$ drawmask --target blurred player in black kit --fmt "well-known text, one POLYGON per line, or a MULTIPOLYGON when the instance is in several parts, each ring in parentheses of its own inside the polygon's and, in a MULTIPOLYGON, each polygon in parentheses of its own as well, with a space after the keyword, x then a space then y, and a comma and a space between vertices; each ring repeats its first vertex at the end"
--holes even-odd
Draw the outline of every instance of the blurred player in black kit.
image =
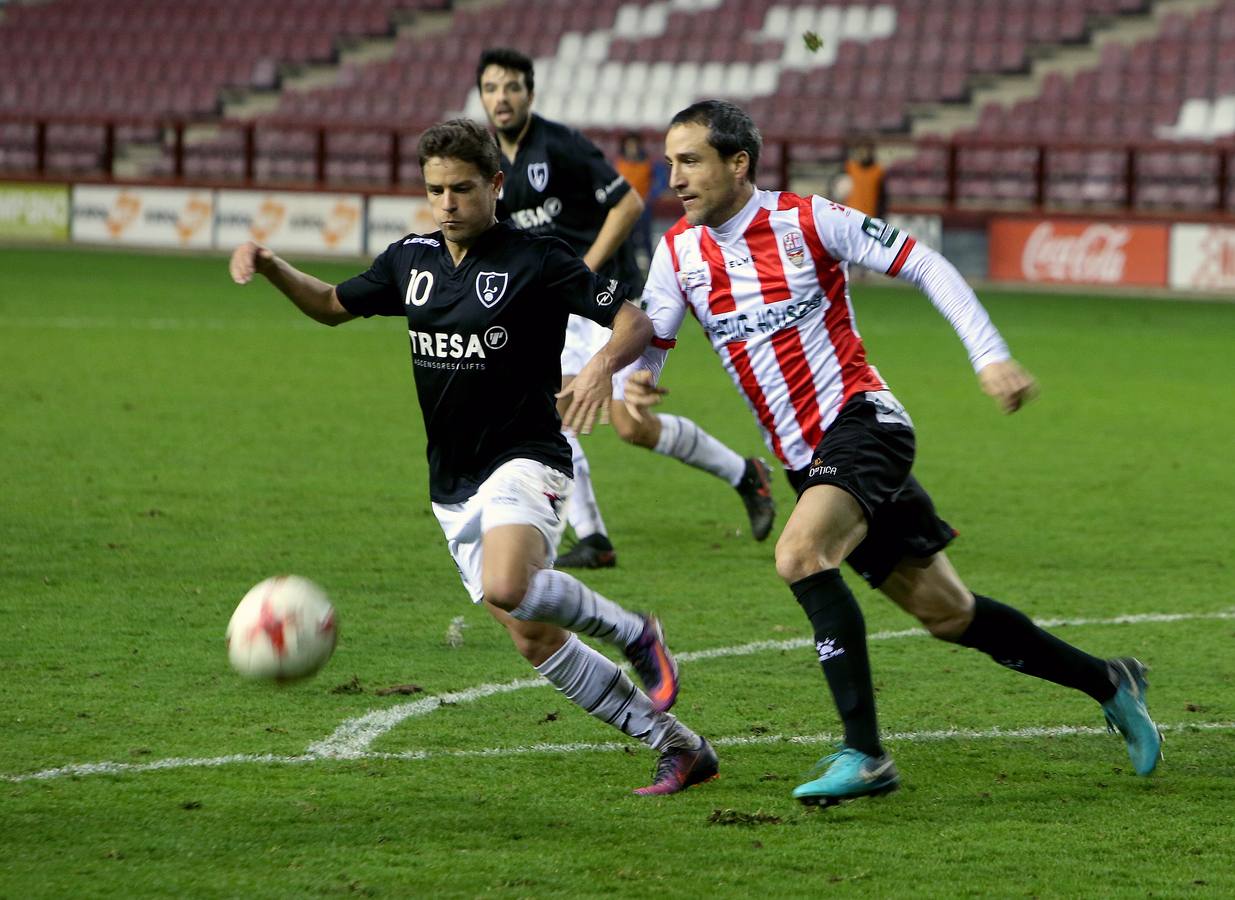
MULTIPOLYGON (((477 87, 489 121, 496 130, 505 180, 500 204, 513 226, 534 233, 563 238, 593 271, 609 279, 635 286, 641 283, 632 243, 627 240, 639 219, 644 205, 637 192, 615 171, 598 148, 577 131, 533 113, 534 75, 532 60, 516 50, 495 47, 482 53, 476 69, 477 87)), ((755 539, 764 540, 771 531, 775 510, 770 491, 769 470, 761 459, 745 459, 684 417, 654 413, 636 418, 621 404, 613 404, 612 422, 621 439, 678 459, 726 481, 738 491, 744 503, 755 539)), ((567 431, 575 472, 575 489, 566 506, 566 517, 580 541, 556 562, 559 567, 592 568, 612 566, 617 562, 591 484, 589 464, 576 436, 567 431)), ((567 386, 603 342, 603 331, 585 318, 572 315, 562 358, 562 386, 567 386)))

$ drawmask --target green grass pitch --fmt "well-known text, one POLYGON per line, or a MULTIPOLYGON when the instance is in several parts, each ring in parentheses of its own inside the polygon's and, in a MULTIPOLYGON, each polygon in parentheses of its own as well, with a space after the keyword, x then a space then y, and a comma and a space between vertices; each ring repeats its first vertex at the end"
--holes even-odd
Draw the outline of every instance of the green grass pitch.
MULTIPOLYGON (((222 259, 10 248, 0 257, 0 896, 407 897, 1233 896, 1231 826, 1235 761, 1235 305, 986 291, 983 298, 1020 360, 1042 380, 1043 396, 1023 412, 1005 418, 978 389, 959 342, 923 296, 872 280, 854 286, 858 318, 872 358, 919 427, 918 474, 961 535, 950 554, 969 585, 1042 619, 1064 620, 1055 632, 1099 655, 1135 654, 1151 665, 1150 708, 1167 730, 1166 758, 1155 777, 1138 779, 1089 698, 1000 669, 982 655, 910 634, 910 619, 852 578, 867 618, 882 724, 905 781, 899 793, 822 812, 799 808, 788 796, 836 734, 836 717, 809 648, 807 623, 772 567, 773 542, 751 542, 737 496, 705 475, 620 443, 606 429, 586 443, 620 567, 584 579, 629 607, 656 609, 684 663, 678 714, 718 745, 722 778, 676 797, 646 800, 628 793, 647 779, 654 757, 529 680, 534 674, 488 617, 467 602, 428 506, 422 434, 400 322, 373 320, 331 330, 305 320, 267 284, 233 287, 222 259), (323 583, 338 606, 342 638, 332 662, 316 679, 283 689, 243 682, 227 668, 222 636, 232 608, 251 584, 285 570, 323 583), (331 736, 352 758, 305 758, 309 747, 331 736), (463 646, 449 647, 445 633, 456 616, 464 617, 463 646), (373 713, 365 738, 335 729, 373 713), (421 694, 378 694, 385 687, 415 684, 421 694)), ((745 453, 765 454, 751 418, 691 321, 666 370, 667 404, 745 453)), ((360 266, 311 262, 304 267, 334 281, 360 266)), ((783 480, 775 486, 783 523, 792 499, 783 480)))

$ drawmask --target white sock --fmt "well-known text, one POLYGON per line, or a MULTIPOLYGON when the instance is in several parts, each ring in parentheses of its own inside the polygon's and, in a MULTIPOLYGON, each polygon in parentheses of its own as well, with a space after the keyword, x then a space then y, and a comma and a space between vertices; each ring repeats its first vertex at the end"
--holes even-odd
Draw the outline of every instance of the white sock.
POLYGON ((621 648, 628 646, 642 634, 644 619, 593 591, 567 572, 550 569, 541 569, 532 576, 527 593, 511 615, 519 620, 547 622, 558 625, 570 631, 597 637, 621 648))
POLYGON ((578 538, 584 538, 596 534, 607 535, 590 477, 590 464, 577 437, 571 430, 563 432, 571 448, 574 473, 574 485, 565 507, 566 519, 578 538))
POLYGON ((708 472, 736 487, 741 480, 745 471, 745 459, 703 430, 691 420, 672 415, 657 414, 661 429, 655 452, 675 458, 687 464, 708 472))
POLYGON ((615 663, 571 634, 564 645, 548 659, 536 667, 537 671, 555 685, 560 692, 591 715, 660 751, 671 749, 696 749, 700 742, 699 737, 669 713, 655 711, 649 699, 615 663))

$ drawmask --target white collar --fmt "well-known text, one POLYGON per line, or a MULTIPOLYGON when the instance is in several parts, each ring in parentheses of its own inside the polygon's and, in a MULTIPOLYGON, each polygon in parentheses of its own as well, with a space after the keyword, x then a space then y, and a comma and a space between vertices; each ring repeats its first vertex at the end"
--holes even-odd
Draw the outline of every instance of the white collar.
POLYGON ((764 192, 754 187, 751 197, 737 213, 721 225, 711 229, 720 241, 728 242, 742 236, 756 212, 762 205, 764 192))

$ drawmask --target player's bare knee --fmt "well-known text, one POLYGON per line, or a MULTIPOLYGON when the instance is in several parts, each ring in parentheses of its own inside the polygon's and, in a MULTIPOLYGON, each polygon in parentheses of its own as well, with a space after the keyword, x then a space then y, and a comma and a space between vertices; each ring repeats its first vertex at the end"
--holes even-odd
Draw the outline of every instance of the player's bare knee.
POLYGON ((528 581, 526 577, 520 577, 514 574, 495 574, 484 577, 483 586, 485 599, 495 606, 508 612, 512 611, 517 608, 522 601, 528 590, 528 581))
POLYGON ((839 567, 841 559, 831 559, 828 553, 815 542, 787 528, 778 539, 775 551, 775 562, 777 573, 787 584, 792 584, 818 572, 839 567))

